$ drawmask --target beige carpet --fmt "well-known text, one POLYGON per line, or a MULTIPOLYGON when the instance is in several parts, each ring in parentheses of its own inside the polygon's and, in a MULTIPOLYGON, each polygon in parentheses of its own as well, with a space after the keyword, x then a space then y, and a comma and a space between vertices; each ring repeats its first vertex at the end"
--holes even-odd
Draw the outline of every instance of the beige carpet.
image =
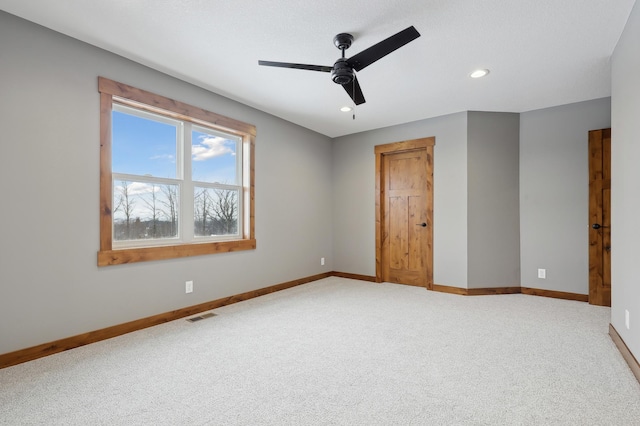
POLYGON ((609 309, 576 302, 523 295, 466 297, 432 292, 408 286, 368 283, 334 277, 214 310, 217 316, 193 323, 180 320, 13 367, 0 370, 0 425, 593 425, 640 425, 640 386, 608 336, 609 309))

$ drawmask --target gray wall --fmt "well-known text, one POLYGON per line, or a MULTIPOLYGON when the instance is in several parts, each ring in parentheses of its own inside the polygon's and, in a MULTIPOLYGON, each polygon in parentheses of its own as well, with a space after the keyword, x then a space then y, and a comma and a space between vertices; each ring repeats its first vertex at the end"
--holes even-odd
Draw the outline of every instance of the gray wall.
POLYGON ((330 139, 88 45, 0 12, 0 115, 2 134, 0 145, 0 179, 3 183, 3 199, 0 211, 0 353, 4 353, 294 279, 333 270, 331 156, 332 143, 330 139), (256 225, 257 249, 252 251, 98 268, 96 255, 99 245, 99 98, 96 78, 100 75, 256 125, 256 225), (194 280, 195 292, 184 294, 184 280, 194 280), (325 266, 319 266, 321 256, 328 258, 325 266))
POLYGON ((511 113, 479 112, 469 112, 467 132, 468 162, 468 208, 467 212, 468 234, 468 288, 507 287, 520 285, 519 172, 519 114, 511 113))
POLYGON ((434 283, 466 287, 467 279, 467 164, 466 134, 467 113, 465 112, 342 137, 334 139, 333 146, 334 266, 337 271, 375 276, 375 165, 374 146, 389 143, 425 137, 435 136, 434 165, 434 283))
POLYGON ((588 293, 588 130, 611 127, 610 98, 594 100, 528 112, 521 114, 520 133, 520 182, 521 286, 583 294, 588 293), (546 279, 537 278, 537 268, 546 269, 546 279))
POLYGON ((588 130, 610 127, 610 98, 605 98, 518 114, 477 112, 462 113, 336 138, 333 145, 334 229, 335 270, 375 276, 375 168, 373 150, 375 145, 428 136, 436 136, 434 162, 434 283, 465 288, 519 286, 588 294, 588 130), (537 279, 537 268, 547 269, 547 280, 537 279))
POLYGON ((640 73, 640 2, 636 2, 612 58, 612 247, 612 297, 611 322, 636 358, 640 361, 640 227, 638 216, 640 209, 640 168, 638 164, 640 157, 640 85, 637 80, 640 73), (630 328, 625 327, 625 310, 629 310, 630 328))

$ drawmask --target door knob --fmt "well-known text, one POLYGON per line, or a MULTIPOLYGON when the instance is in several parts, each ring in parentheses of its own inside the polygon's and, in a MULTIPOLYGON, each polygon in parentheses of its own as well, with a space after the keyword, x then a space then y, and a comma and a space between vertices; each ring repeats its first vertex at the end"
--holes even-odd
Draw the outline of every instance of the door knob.
POLYGON ((597 223, 594 223, 592 226, 592 228, 598 230, 596 229, 605 228, 609 228, 609 226, 603 226, 597 223))
POLYGON ((427 224, 423 222, 424 223, 416 224, 417 226, 426 227, 427 225, 427 224))

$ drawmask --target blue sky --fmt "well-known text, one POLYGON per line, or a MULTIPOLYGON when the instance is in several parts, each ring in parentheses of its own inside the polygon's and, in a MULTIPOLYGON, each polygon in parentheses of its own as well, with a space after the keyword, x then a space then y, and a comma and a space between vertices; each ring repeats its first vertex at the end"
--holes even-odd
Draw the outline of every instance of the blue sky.
MULTIPOLYGON (((140 175, 149 175, 162 178, 176 178, 176 143, 177 127, 170 124, 147 119, 113 110, 112 119, 112 172, 140 175)), ((205 133, 205 129, 196 128, 192 133, 192 180, 234 184, 236 177, 236 153, 237 145, 235 141, 225 139, 212 134, 205 133)))

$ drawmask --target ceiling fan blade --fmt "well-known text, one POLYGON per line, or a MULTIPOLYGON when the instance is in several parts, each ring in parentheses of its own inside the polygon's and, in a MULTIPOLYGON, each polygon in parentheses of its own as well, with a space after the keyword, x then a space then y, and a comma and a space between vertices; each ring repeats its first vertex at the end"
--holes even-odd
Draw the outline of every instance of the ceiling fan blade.
POLYGON ((342 85, 345 90, 349 95, 356 105, 361 105, 359 104, 366 103, 360 86, 357 79, 354 74, 354 80, 350 83, 342 85))
POLYGON ((348 63, 357 71, 359 71, 399 48, 414 40, 420 36, 419 32, 412 26, 370 47, 348 59, 348 63))
POLYGON ((324 72, 332 72, 333 67, 329 66, 311 65, 305 64, 287 63, 279 62, 265 61, 259 60, 257 64, 264 66, 280 67, 307 70, 317 71, 324 72))

